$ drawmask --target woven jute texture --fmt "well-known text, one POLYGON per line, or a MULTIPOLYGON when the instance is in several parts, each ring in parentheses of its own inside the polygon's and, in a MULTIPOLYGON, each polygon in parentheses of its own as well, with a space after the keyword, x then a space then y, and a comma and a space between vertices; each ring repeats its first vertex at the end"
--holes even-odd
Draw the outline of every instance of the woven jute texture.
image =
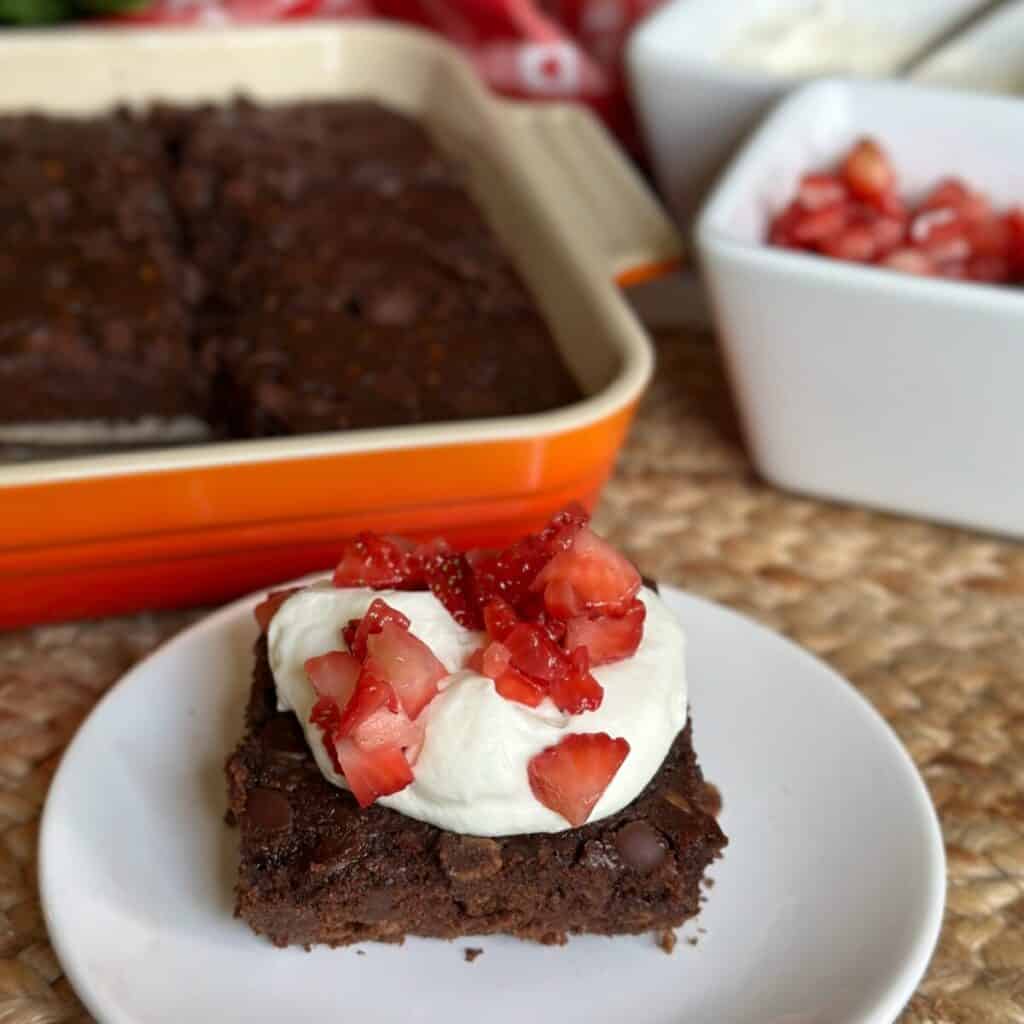
MULTIPOLYGON (((1024 546, 966 532, 783 494, 754 478, 742 449, 714 348, 706 337, 674 334, 659 339, 660 370, 597 515, 597 525, 634 558, 644 572, 740 609, 813 650, 851 680, 894 726, 924 775, 942 820, 949 862, 948 910, 939 949, 921 987, 900 1019, 907 1024, 1017 1024, 1024 1021, 1024 546)), ((195 611, 41 628, 0 637, 0 1024, 35 1024, 87 1020, 49 946, 36 891, 35 858, 39 814, 60 753, 96 700, 132 663, 201 614, 195 611)))

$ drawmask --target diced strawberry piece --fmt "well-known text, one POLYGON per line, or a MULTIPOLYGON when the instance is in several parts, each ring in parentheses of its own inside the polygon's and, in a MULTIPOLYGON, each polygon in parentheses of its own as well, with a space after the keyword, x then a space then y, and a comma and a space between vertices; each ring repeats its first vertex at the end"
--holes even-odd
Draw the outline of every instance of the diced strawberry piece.
POLYGON ((937 207, 917 213, 910 223, 909 237, 912 244, 932 257, 936 262, 964 259, 970 254, 967 224, 957 211, 949 207, 937 207))
POLYGON ((543 597, 544 608, 550 615, 558 620, 567 621, 572 618, 582 615, 586 610, 586 605, 568 578, 552 578, 544 588, 543 597))
POLYGON ((488 635, 492 640, 502 641, 520 621, 513 608, 500 598, 493 598, 484 606, 483 613, 484 624, 488 635))
POLYGON ((553 642, 560 645, 564 639, 566 632, 566 622, 549 614, 543 607, 543 599, 541 595, 534 595, 534 599, 539 599, 543 609, 529 618, 544 630, 553 642))
POLYGON ((373 803, 378 797, 392 794, 403 789, 413 781, 413 773, 401 749, 391 746, 364 748, 351 739, 343 739, 336 743, 336 759, 348 785, 360 806, 364 808, 373 803))
POLYGON ((967 203, 970 193, 969 189, 960 179, 952 178, 946 178, 939 182, 925 197, 920 204, 919 209, 924 210, 947 208, 958 209, 967 203))
POLYGON ((629 753, 629 743, 623 738, 613 738, 605 733, 590 734, 572 734, 533 757, 528 764, 528 776, 532 792, 539 802, 563 817, 575 828, 583 825, 629 753))
POLYGON ((480 663, 480 672, 495 680, 510 668, 512 658, 511 651, 501 642, 496 641, 483 648, 480 663))
POLYGON ((970 224, 979 223, 990 218, 992 214, 991 204, 984 194, 970 189, 965 183, 958 179, 948 178, 940 182, 925 198, 918 209, 925 211, 944 209, 951 209, 961 221, 970 224))
POLYGON ((558 553, 569 547, 575 536, 588 522, 587 513, 580 505, 572 504, 552 518, 546 527, 537 534, 528 536, 502 551, 482 551, 470 552, 467 557, 473 574, 476 596, 481 605, 486 605, 491 599, 500 598, 508 604, 522 617, 533 617, 528 606, 530 595, 530 586, 542 568, 558 553))
POLYGON ((805 215, 805 210, 797 201, 793 201, 775 216, 770 224, 767 239, 770 244, 788 248, 804 248, 795 238, 793 231, 795 224, 805 215))
POLYGON ((817 210, 846 201, 850 196, 845 182, 834 174, 824 173, 808 173, 803 176, 797 189, 797 201, 804 210, 817 210))
POLYGON ((904 243, 907 230, 907 219, 903 217, 883 214, 866 221, 875 241, 877 255, 881 256, 886 254, 904 243))
POLYGON ((538 706, 547 695, 544 687, 511 667, 508 668, 495 679, 495 687, 498 694, 506 699, 532 707, 538 706))
POLYGON ((400 705, 396 695, 390 684, 373 675, 364 664, 360 673, 352 696, 343 711, 337 730, 337 737, 342 738, 347 737, 354 733, 358 727, 379 709, 385 708, 391 711, 397 711, 400 705))
POLYGON ((1011 279, 1011 270, 1009 261, 1006 256, 992 255, 974 255, 968 259, 965 269, 965 276, 969 280, 981 283, 1008 283, 1011 279))
POLYGON ((554 556, 538 575, 531 587, 535 590, 543 590, 547 609, 555 617, 569 619, 582 611, 612 615, 624 613, 640 589, 641 578, 634 566, 610 545, 586 527, 576 534, 570 547, 554 556), (572 601, 566 598, 565 584, 569 584, 575 597, 572 601))
POLYGON ((556 706, 565 713, 575 715, 598 709, 603 701, 603 689, 589 671, 589 658, 586 648, 577 646, 569 657, 569 671, 550 683, 548 692, 556 706))
POLYGON ((254 616, 260 628, 261 632, 265 633, 269 627, 270 622, 280 607, 290 596, 306 588, 300 587, 295 587, 269 592, 265 599, 254 608, 254 616))
POLYGON ((850 204, 846 200, 838 203, 803 213, 792 225, 791 234, 795 242, 800 245, 819 244, 842 231, 848 225, 852 212, 850 204))
POLYGON ((347 541, 342 550, 342 556, 333 574, 333 584, 337 587, 365 586, 378 589, 391 588, 412 588, 422 584, 417 563, 412 557, 406 541, 365 532, 347 541))
POLYGON ((876 207, 884 208, 896 189, 896 176, 882 148, 875 140, 865 138, 856 143, 844 159, 841 170, 842 178, 854 195, 876 207))
POLYGON ((410 623, 409 618, 380 598, 376 598, 371 603, 361 620, 351 620, 342 631, 342 638, 355 656, 360 659, 365 659, 367 652, 367 639, 373 634, 379 633, 387 624, 393 624, 404 630, 408 630, 410 623))
POLYGON ((878 247, 872 229, 867 224, 853 224, 846 227, 836 234, 823 240, 820 247, 823 254, 834 258, 856 262, 870 262, 878 255, 878 247))
POLYGON ((518 626, 505 638, 504 645, 509 652, 513 666, 523 673, 536 681, 549 684, 570 672, 566 653, 556 646, 542 629, 532 624, 523 623, 518 626))
POLYGON ((921 276, 934 276, 936 272, 936 267, 929 255, 917 249, 907 247, 903 247, 893 251, 880 261, 880 266, 890 269, 921 276))
POLYGON ((351 739, 362 748, 371 750, 381 747, 395 747, 405 751, 407 761, 411 764, 415 763, 424 738, 425 728, 422 722, 413 722, 401 708, 394 712, 382 707, 364 720, 352 734, 351 739))
POLYGON ((487 647, 482 647, 477 649, 472 653, 467 661, 467 667, 478 674, 485 674, 483 659, 487 647))
POLYGON ((567 624, 565 647, 570 651, 582 646, 587 650, 591 667, 621 660, 633 656, 642 640, 646 609, 642 602, 634 600, 625 614, 620 617, 601 616, 593 619, 582 617, 571 619, 567 624))
POLYGON ((305 660, 304 669, 318 697, 332 699, 338 704, 339 708, 345 707, 355 690, 362 666, 358 659, 348 652, 332 651, 322 655, 305 660))
POLYGON ((389 622, 378 632, 371 633, 367 638, 367 657, 365 668, 369 674, 390 684, 409 718, 414 720, 437 693, 439 682, 448 675, 447 670, 426 644, 397 623, 389 622))
POLYGON ((477 630, 484 628, 482 614, 474 583, 474 576, 466 555, 461 553, 449 553, 431 559, 423 565, 423 573, 428 587, 458 623, 468 629, 477 630))
POLYGON ((1015 280, 1024 280, 1024 208, 1018 207, 1005 214, 1005 221, 1009 230, 1009 238, 1007 254, 1010 264, 1011 274, 1015 280))
POLYGON ((348 704, 355 690, 361 667, 357 659, 347 652, 333 651, 320 656, 308 659, 304 664, 304 668, 318 698, 311 709, 310 722, 322 729, 325 746, 333 762, 335 755, 333 741, 339 731, 344 710, 348 704))
POLYGON ((1008 261, 1012 238, 1011 228, 1008 218, 994 215, 981 221, 968 224, 966 232, 972 255, 978 257, 999 257, 1008 261))

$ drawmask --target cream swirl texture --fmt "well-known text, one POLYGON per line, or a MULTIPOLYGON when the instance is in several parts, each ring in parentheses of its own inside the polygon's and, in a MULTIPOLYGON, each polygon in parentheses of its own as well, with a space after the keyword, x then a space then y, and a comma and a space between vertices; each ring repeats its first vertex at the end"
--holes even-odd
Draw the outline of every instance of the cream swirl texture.
POLYGON ((404 789, 377 801, 405 815, 457 833, 485 836, 559 832, 570 828, 565 819, 536 800, 529 785, 527 767, 531 757, 572 733, 605 733, 628 740, 630 752, 595 807, 591 822, 615 813, 637 797, 657 771, 687 718, 683 632, 675 617, 653 591, 644 588, 639 595, 647 610, 640 648, 629 659, 595 668, 592 673, 605 690, 600 709, 571 716, 560 712, 548 698, 533 709, 498 695, 492 680, 464 667, 485 636, 459 626, 439 601, 429 592, 377 591, 361 588, 340 589, 321 582, 290 597, 275 614, 268 631, 269 656, 280 708, 295 710, 323 776, 336 786, 346 785, 325 752, 320 728, 308 721, 316 698, 303 666, 307 659, 341 647, 340 630, 350 619, 361 617, 378 596, 410 619, 410 631, 427 645, 451 673, 441 684, 441 691, 420 715, 426 725, 424 744, 414 768, 414 781, 404 789))

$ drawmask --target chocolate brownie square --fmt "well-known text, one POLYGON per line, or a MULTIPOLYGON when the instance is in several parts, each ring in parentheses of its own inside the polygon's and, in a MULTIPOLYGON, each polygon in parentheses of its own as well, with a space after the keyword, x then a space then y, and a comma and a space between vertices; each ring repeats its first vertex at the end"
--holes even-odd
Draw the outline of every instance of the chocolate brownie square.
POLYGON ((204 390, 193 355, 190 331, 197 283, 185 259, 167 185, 167 165, 161 137, 138 117, 123 112, 103 118, 84 120, 27 115, 0 119, 0 389, 0 425, 65 421, 129 421, 144 417, 189 417, 202 409, 204 390))
POLYGON ((636 800, 610 817, 559 833, 490 838, 456 835, 375 804, 361 811, 351 795, 329 784, 318 770, 294 714, 277 712, 265 637, 258 642, 245 736, 227 763, 230 814, 241 828, 241 858, 236 893, 236 915, 277 945, 326 943, 333 946, 368 940, 399 942, 408 934, 439 937, 501 933, 549 944, 563 943, 573 933, 623 934, 673 928, 699 911, 703 872, 728 842, 715 820, 715 792, 704 781, 692 747, 689 722, 655 776, 636 800))
POLYGON ((178 195, 201 262, 213 284, 216 300, 208 310, 211 360, 218 365, 217 405, 230 434, 252 436, 448 421, 542 411, 570 404, 581 396, 542 318, 499 242, 467 190, 460 169, 440 155, 423 129, 413 120, 372 102, 351 101, 258 109, 246 104, 199 112, 183 146, 178 195))

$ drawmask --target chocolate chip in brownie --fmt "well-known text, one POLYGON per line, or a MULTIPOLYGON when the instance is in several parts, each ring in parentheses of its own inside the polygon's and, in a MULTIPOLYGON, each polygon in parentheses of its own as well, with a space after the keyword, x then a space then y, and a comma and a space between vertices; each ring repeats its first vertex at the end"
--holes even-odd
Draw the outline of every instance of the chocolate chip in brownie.
POLYGON ((260 787, 252 790, 248 795, 246 805, 246 812, 252 825, 256 828, 268 832, 281 831, 290 827, 292 818, 292 809, 286 797, 277 790, 260 787))
POLYGON ((478 881, 493 877, 502 869, 502 857, 500 845, 493 839, 445 833, 441 837, 439 844, 439 855, 442 866, 452 880, 460 882, 478 881))
POLYGON ((658 867, 666 859, 667 847, 659 832, 646 821, 637 820, 627 824, 615 833, 615 845, 624 863, 634 870, 646 874, 658 867))

